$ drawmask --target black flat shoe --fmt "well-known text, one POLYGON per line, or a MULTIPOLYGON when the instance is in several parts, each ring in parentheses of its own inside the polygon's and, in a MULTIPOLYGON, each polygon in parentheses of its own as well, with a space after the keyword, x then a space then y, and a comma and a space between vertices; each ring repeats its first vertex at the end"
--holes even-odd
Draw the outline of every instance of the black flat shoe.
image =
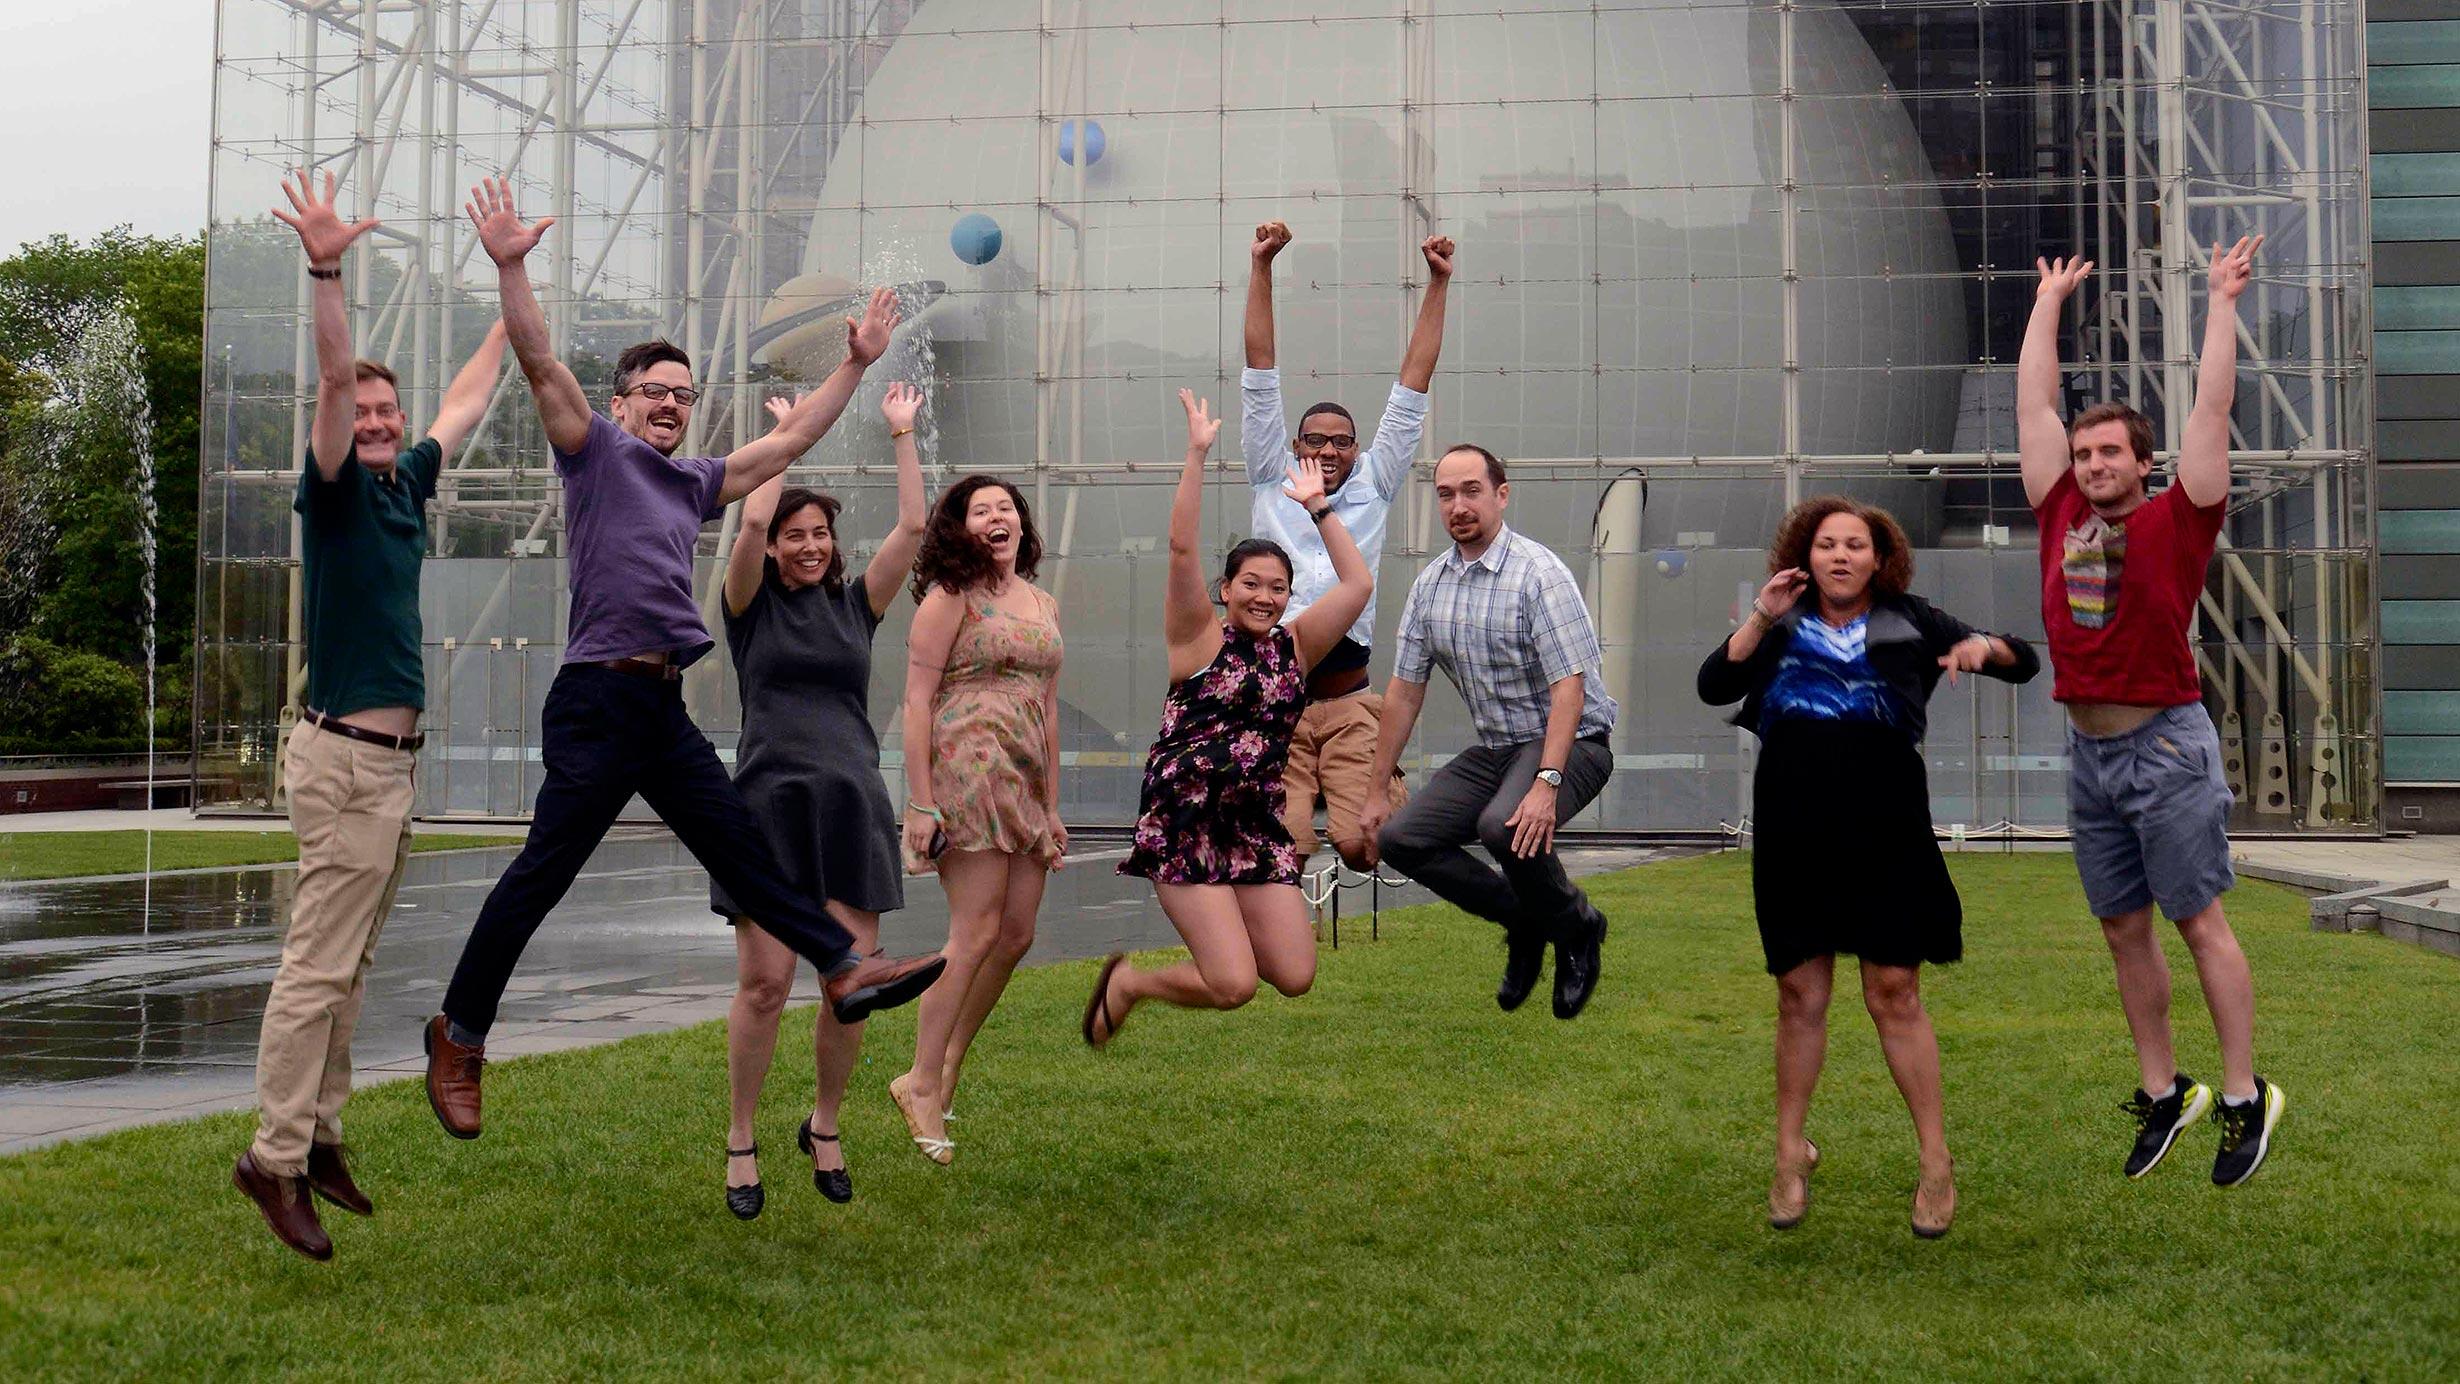
POLYGON ((1602 945, 1607 929, 1607 919, 1583 899, 1579 916, 1557 938, 1552 1012, 1557 1019, 1567 1020, 1577 1017, 1592 997, 1599 977, 1602 945))
MULTIPOLYGON (((853 1186, 849 1171, 841 1168, 828 1170, 814 1169, 814 1185, 828 1201, 839 1204, 849 1203, 853 1197, 853 1186)), ((806 1116, 797 1130, 797 1144, 807 1157, 814 1156, 814 1142, 838 1143, 841 1139, 838 1134, 818 1135, 812 1130, 811 1117, 806 1116)))
MULTIPOLYGON (((739 1219, 747 1221, 758 1217, 762 1212, 765 1202, 765 1191, 760 1181, 744 1186, 729 1186, 725 1188, 725 1201, 728 1209, 739 1219)), ((728 1158, 756 1156, 758 1149, 756 1141, 751 1146, 740 1149, 730 1148, 726 1150, 728 1158)))
POLYGON ((1547 942, 1546 934, 1536 929, 1523 927, 1506 931, 1507 962, 1496 996, 1499 1007, 1506 1012, 1516 1010, 1534 989, 1543 967, 1547 942))

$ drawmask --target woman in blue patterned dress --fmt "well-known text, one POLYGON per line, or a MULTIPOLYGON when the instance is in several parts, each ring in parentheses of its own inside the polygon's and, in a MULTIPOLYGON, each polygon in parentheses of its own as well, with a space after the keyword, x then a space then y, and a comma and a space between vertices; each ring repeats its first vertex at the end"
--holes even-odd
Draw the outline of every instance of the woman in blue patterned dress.
POLYGON ((1221 426, 1204 402, 1181 390, 1190 439, 1171 514, 1165 621, 1170 684, 1160 731, 1147 760, 1131 854, 1118 871, 1152 880, 1162 906, 1189 947, 1193 960, 1151 971, 1126 967, 1119 953, 1107 958, 1086 1009, 1081 1032, 1091 1046, 1105 1046, 1137 1002, 1151 998, 1184 1007, 1230 1009, 1246 1004, 1262 979, 1286 996, 1305 993, 1315 977, 1315 941, 1299 882, 1300 859, 1283 822, 1281 785, 1290 739, 1305 703, 1305 674, 1357 620, 1372 592, 1373 575, 1325 496, 1319 467, 1292 464, 1285 493, 1308 511, 1322 535, 1337 578, 1336 587, 1285 625, 1293 569, 1286 552, 1268 540, 1250 539, 1231 548, 1218 587, 1208 592, 1198 566, 1205 461, 1221 426))
POLYGON ((1911 1218, 1915 1233, 1930 1239, 1947 1232, 1955 1206, 1953 1165, 1945 1139, 1938 1043, 1919 994, 1919 966, 1961 956, 1961 907, 1933 834, 1921 743, 1928 699, 1940 676, 1970 671, 2021 684, 2038 672, 2039 661, 2023 639, 1979 632, 1908 593, 1913 561, 1905 534, 1888 512, 1830 495, 1805 501, 1784 516, 1770 551, 1770 576, 1743 623, 1703 662, 1699 693, 1711 706, 1743 701, 1735 720, 1762 739, 1753 796, 1755 904, 1767 967, 1778 983, 1776 1168, 1769 1195, 1770 1226, 1788 1230, 1804 1217, 1817 1149, 1802 1134, 1825 1051, 1827 1008, 1837 953, 1860 958, 1863 994, 1890 1069, 1916 1126, 1922 1171, 1911 1218))

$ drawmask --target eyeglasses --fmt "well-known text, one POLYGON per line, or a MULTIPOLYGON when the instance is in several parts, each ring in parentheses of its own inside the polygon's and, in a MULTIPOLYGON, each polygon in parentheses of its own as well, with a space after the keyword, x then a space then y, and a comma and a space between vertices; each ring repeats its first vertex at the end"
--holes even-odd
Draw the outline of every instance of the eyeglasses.
POLYGON ((372 406, 357 406, 354 411, 354 416, 360 420, 371 416, 380 420, 387 420, 401 416, 398 407, 391 403, 383 403, 372 406))
POLYGON ((1323 449, 1328 447, 1345 449, 1354 448, 1357 441, 1355 435, 1343 434, 1330 434, 1311 432, 1300 434, 1299 441, 1309 448, 1323 449))
POLYGON ((702 392, 692 387, 672 387, 658 383, 642 383, 627 389, 624 393, 636 393, 653 402, 661 402, 670 399, 683 407, 692 407, 702 396, 702 392))

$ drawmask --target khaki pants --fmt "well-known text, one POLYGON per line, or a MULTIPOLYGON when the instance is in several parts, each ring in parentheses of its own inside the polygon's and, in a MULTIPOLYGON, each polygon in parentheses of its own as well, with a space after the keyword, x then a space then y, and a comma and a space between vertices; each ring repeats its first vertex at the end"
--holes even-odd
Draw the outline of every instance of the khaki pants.
POLYGON ((350 1048, 379 931, 392 906, 409 850, 415 753, 359 742, 302 722, 294 731, 284 754, 290 816, 299 844, 298 877, 281 962, 263 1016, 256 1076, 260 1121, 252 1152, 259 1168, 276 1175, 303 1175, 311 1142, 340 1143, 339 1111, 350 1090, 350 1048))
MULTIPOLYGON (((1362 692, 1308 704, 1292 737, 1284 783, 1286 797, 1284 822, 1303 862, 1317 849, 1313 815, 1319 799, 1325 805, 1332 846, 1352 868, 1363 868, 1365 839, 1358 827, 1359 814, 1367 794, 1383 705, 1382 694, 1362 692)), ((1408 797, 1397 773, 1389 793, 1396 809, 1408 797)))

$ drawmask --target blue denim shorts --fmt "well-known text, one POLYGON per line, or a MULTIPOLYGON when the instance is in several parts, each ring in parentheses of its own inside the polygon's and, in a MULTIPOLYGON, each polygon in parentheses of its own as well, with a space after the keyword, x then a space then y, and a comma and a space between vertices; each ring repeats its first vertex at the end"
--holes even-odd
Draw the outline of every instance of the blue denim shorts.
POLYGON ((2226 826, 2234 801, 2222 773, 2219 741, 2210 717, 2200 703, 2167 708, 2132 731, 2114 737, 2088 737, 2069 726, 2071 832, 2077 866, 2090 907, 2097 917, 2115 917, 2155 903, 2173 921, 2194 915, 2235 885, 2226 826))

